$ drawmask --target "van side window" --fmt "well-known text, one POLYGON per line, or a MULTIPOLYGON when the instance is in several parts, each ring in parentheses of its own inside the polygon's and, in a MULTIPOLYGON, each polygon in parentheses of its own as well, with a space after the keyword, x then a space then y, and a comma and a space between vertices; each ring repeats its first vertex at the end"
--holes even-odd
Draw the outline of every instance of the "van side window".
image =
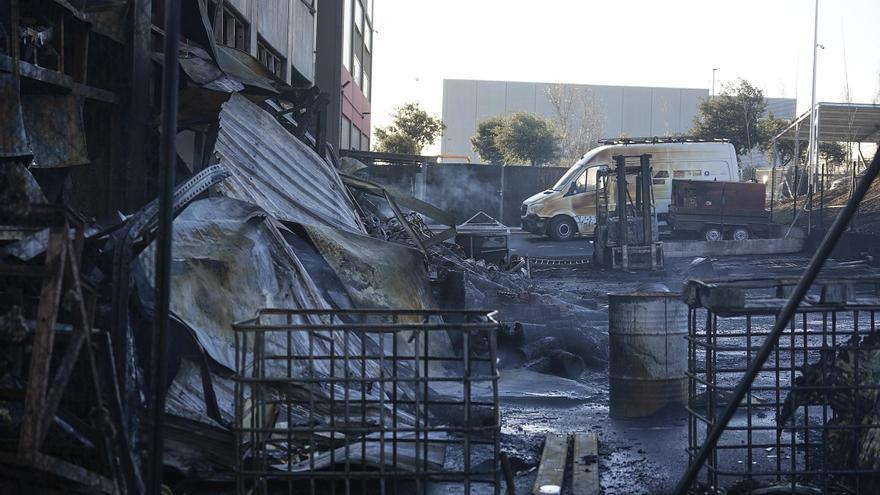
POLYGON ((580 174, 576 180, 574 189, 569 194, 578 194, 595 191, 597 174, 599 167, 590 167, 580 174))
POLYGON ((669 178, 669 172, 666 170, 660 170, 655 173, 652 183, 654 185, 663 185, 667 183, 665 179, 669 178))
POLYGON ((578 194, 583 193, 587 191, 587 173, 591 170, 587 170, 580 174, 576 180, 574 194, 578 194))

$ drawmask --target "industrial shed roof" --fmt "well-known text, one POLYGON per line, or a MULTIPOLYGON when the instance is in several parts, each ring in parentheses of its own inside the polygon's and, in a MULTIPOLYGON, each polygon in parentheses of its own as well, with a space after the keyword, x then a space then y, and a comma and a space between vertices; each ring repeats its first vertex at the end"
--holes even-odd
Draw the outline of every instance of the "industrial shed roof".
MULTIPOLYGON (((880 140, 880 105, 872 104, 826 103, 819 103, 816 105, 818 124, 818 140, 825 142, 831 141, 840 142, 868 142, 880 140)), ((797 138, 804 141, 809 141, 811 118, 811 112, 807 111, 798 117, 791 125, 775 136, 773 140, 787 140, 792 141, 797 138)))

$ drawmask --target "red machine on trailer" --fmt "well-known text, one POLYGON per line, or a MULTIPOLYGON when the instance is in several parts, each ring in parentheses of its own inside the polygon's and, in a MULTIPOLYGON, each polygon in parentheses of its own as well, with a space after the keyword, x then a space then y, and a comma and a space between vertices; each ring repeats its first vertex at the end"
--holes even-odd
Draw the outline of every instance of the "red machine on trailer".
POLYGON ((672 180, 672 199, 669 209, 667 221, 673 232, 695 232, 700 234, 708 241, 719 241, 724 239, 745 240, 755 237, 769 237, 771 232, 770 214, 765 208, 766 189, 764 184, 741 182, 672 180))

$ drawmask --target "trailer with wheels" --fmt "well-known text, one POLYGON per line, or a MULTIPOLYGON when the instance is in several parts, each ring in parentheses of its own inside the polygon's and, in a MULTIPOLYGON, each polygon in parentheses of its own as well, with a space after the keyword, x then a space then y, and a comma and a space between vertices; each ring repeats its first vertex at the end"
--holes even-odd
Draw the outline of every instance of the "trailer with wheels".
POLYGON ((718 181, 709 182, 703 181, 673 180, 672 189, 672 199, 666 221, 674 233, 692 233, 709 242, 725 240, 743 241, 758 237, 770 237, 772 232, 770 214, 765 208, 765 184, 718 181))

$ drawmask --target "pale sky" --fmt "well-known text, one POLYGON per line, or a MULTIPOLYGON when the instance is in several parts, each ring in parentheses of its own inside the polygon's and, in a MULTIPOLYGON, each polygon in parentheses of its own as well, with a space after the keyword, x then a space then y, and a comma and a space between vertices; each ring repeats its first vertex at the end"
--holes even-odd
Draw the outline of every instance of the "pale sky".
MULTIPOLYGON (((385 126, 394 107, 414 100, 439 117, 442 111, 442 79, 471 79, 671 87, 710 88, 713 68, 718 68, 716 87, 743 77, 764 90, 766 96, 798 97, 798 113, 810 108, 814 0, 375 0, 372 126, 385 126)), ((824 45, 818 56, 817 101, 844 101, 847 80, 852 102, 871 102, 877 93, 880 68, 880 0, 819 0, 819 44, 824 45)), ((425 152, 439 153, 439 143, 425 152)))

